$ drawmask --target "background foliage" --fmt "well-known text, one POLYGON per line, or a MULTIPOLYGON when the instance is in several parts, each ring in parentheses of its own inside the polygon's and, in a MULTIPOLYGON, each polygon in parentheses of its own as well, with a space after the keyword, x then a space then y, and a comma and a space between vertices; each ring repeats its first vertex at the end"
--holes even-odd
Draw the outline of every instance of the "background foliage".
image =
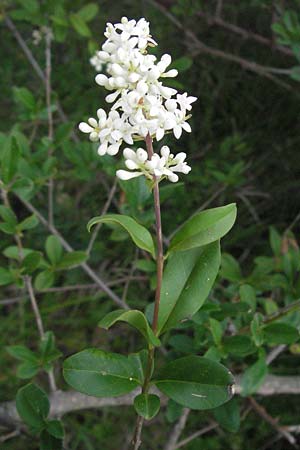
MULTIPOLYGON (((95 72, 88 60, 102 41, 106 21, 117 22, 122 15, 136 18, 144 16, 151 22, 152 35, 160 42, 160 52, 170 52, 180 75, 173 85, 198 97, 191 121, 193 132, 180 142, 172 141, 170 148, 186 151, 193 169, 185 183, 163 187, 163 229, 166 236, 198 209, 238 202, 238 222, 223 243, 224 254, 221 274, 209 299, 198 314, 172 332, 167 350, 177 357, 208 352, 211 358, 224 361, 234 373, 245 373, 242 384, 244 396, 236 399, 229 411, 207 416, 202 411, 191 414, 184 433, 188 435, 213 420, 221 424, 217 431, 192 441, 183 448, 229 449, 292 448, 288 442, 269 443, 276 432, 250 408, 247 397, 255 392, 267 373, 286 375, 299 375, 298 329, 300 324, 299 311, 284 316, 281 312, 299 299, 299 172, 299 122, 300 3, 296 1, 245 1, 211 2, 182 0, 148 1, 52 1, 1 1, 1 81, 2 105, 0 113, 2 176, 13 183, 10 201, 20 223, 30 215, 23 200, 30 202, 47 217, 47 182, 54 178, 55 193, 54 216, 55 226, 77 252, 86 250, 90 237, 85 227, 91 216, 100 215, 113 185, 115 191, 108 211, 130 214, 150 229, 154 221, 150 195, 140 179, 114 185, 115 162, 110 157, 98 158, 93 145, 77 134, 76 124, 104 103, 103 93, 93 82, 95 72), (45 39, 35 45, 32 32, 42 26, 52 27, 54 37, 52 44, 52 108, 54 120, 54 141, 49 140, 45 86, 16 41, 12 21, 41 68, 45 69, 45 39), (285 349, 267 370, 266 357, 278 345, 286 345, 285 349), (237 417, 238 408, 241 412, 241 426, 237 417), (271 315, 281 314, 279 322, 271 315), (256 36, 265 36, 264 44, 256 36)), ((42 253, 37 262, 29 261, 45 329, 52 331, 46 359, 37 344, 38 336, 28 298, 22 285, 10 284, 17 279, 12 236, 9 231, 13 219, 4 216, 1 235, 1 354, 0 392, 2 401, 13 399, 26 378, 34 377, 40 386, 47 387, 44 368, 63 353, 64 357, 90 346, 121 352, 135 351, 141 345, 136 334, 119 325, 109 334, 96 326, 100 318, 112 309, 112 302, 78 266, 85 258, 81 252, 68 257, 59 243, 41 223, 24 224, 23 246, 42 253), (22 359, 14 346, 23 344, 35 353, 22 359), (8 257, 13 271, 7 273, 8 257), (77 289, 61 289, 75 284, 77 289)), ((114 292, 128 302, 131 308, 145 309, 153 297, 154 266, 144 253, 135 250, 126 233, 116 226, 102 226, 87 262, 104 281, 115 282, 114 292)), ((98 444, 107 449, 120 448, 134 421, 134 408, 122 407, 68 414, 65 419, 66 443, 68 449, 93 449, 98 444)), ((145 448, 163 448, 167 432, 182 412, 173 402, 151 422, 151 431, 145 428, 145 448)), ((298 397, 273 396, 260 401, 272 417, 280 416, 281 425, 295 425, 300 414, 298 397)), ((4 442, 5 449, 39 448, 32 436, 23 435, 4 442)), ((66 388, 59 367, 57 363, 56 375, 60 388, 66 388)))

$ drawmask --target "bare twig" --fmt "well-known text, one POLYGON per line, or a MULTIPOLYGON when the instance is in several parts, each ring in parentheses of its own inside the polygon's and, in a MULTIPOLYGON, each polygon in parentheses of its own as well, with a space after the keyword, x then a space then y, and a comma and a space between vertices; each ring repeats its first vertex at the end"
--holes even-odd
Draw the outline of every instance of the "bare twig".
POLYGON ((252 407, 257 413, 260 417, 261 417, 275 429, 292 445, 294 446, 297 440, 293 437, 291 433, 287 431, 278 424, 278 421, 268 414, 264 407, 257 403, 257 402, 253 397, 249 397, 249 401, 252 407))
MULTIPOLYGON (((37 75, 45 85, 46 83, 46 78, 44 73, 28 46, 10 17, 5 16, 5 23, 12 33, 23 51, 29 62, 32 66, 37 75)), ((68 119, 59 101, 57 101, 57 111, 62 121, 66 123, 68 119)), ((71 135, 74 141, 79 142, 78 136, 72 131, 71 135)))
POLYGON ((169 438, 164 448, 164 450, 175 450, 177 447, 178 440, 185 427, 190 411, 190 409, 186 408, 184 408, 181 415, 179 419, 172 430, 171 431, 169 438))
POLYGON ((0 442, 2 443, 6 441, 11 439, 20 435, 20 430, 18 429, 15 430, 9 433, 2 436, 0 436, 0 442))
MULTIPOLYGON (((100 215, 102 216, 106 214, 111 204, 116 190, 117 184, 117 178, 115 178, 114 182, 111 189, 110 189, 108 197, 106 202, 104 205, 100 215)), ((100 229, 102 225, 102 223, 98 223, 100 224, 97 224, 92 234, 86 251, 88 255, 91 253, 94 243, 98 235, 100 229)))
POLYGON ((272 40, 253 32, 240 27, 234 24, 225 21, 219 17, 214 17, 207 15, 204 11, 199 11, 195 14, 204 19, 209 25, 213 25, 218 26, 227 30, 241 37, 246 40, 250 39, 255 41, 261 44, 271 48, 282 53, 283 54, 294 57, 294 53, 290 49, 276 44, 272 40))
POLYGON ((243 69, 248 70, 270 80, 279 86, 289 91, 294 93, 297 97, 300 96, 293 88, 292 86, 275 76, 270 73, 270 68, 259 64, 253 61, 250 61, 233 54, 222 51, 224 50, 217 49, 213 47, 208 46, 201 41, 190 29, 186 28, 182 22, 181 22, 163 6, 154 0, 145 0, 152 5, 160 11, 179 29, 186 35, 190 42, 192 42, 195 47, 200 53, 204 53, 230 62, 233 62, 241 66, 243 69))
MULTIPOLYGON (((113 292, 107 285, 91 268, 86 262, 80 264, 80 266, 99 287, 119 306, 125 309, 129 309, 128 305, 122 301, 122 299, 113 292)), ((51 225, 39 211, 29 202, 19 197, 20 200, 28 210, 32 212, 49 231, 53 234, 58 237, 63 247, 69 252, 73 251, 73 249, 56 228, 55 226, 51 225)))
POLYGON ((254 220, 257 224, 260 224, 261 222, 260 218, 256 210, 253 206, 249 199, 248 199, 246 195, 245 196, 242 192, 238 192, 237 195, 243 202, 249 211, 254 220))
MULTIPOLYGON (((133 400, 139 391, 138 389, 129 394, 116 398, 100 398, 88 396, 74 391, 60 391, 50 394, 51 409, 50 412, 51 417, 57 417, 75 411, 94 408, 96 409, 107 406, 121 406, 132 405, 133 400)), ((262 396, 283 395, 300 395, 300 376, 280 376, 268 375, 265 380, 264 384, 258 389, 257 394, 262 396)), ((11 426, 20 423, 20 418, 17 413, 14 400, 0 404, 0 422, 11 426)), ((241 393, 240 381, 241 377, 236 375, 236 393, 241 393)), ((164 406, 166 403, 165 396, 161 396, 161 401, 164 406)), ((161 395, 157 390, 154 394, 161 395)))
MULTIPOLYGON (((190 220, 190 218, 195 216, 197 214, 203 210, 213 202, 221 193, 225 191, 226 187, 227 186, 222 186, 214 192, 198 209, 186 220, 190 220)), ((168 243, 177 232, 184 224, 185 222, 183 224, 178 227, 166 238, 168 241, 168 243)))
POLYGON ((183 447, 193 440, 217 428, 218 426, 218 424, 217 423, 213 423, 197 431, 186 438, 179 442, 175 448, 176 449, 182 448, 183 447))
POLYGON ((267 355, 266 360, 266 364, 269 365, 287 348, 287 345, 283 344, 281 345, 280 345, 271 350, 271 352, 267 355))
POLYGON ((132 260, 130 271, 127 278, 123 291, 122 295, 122 299, 125 303, 126 301, 127 295, 130 284, 134 277, 134 275, 133 275, 136 268, 135 267, 135 263, 138 257, 139 251, 138 247, 137 249, 136 247, 135 254, 133 262, 132 260))
POLYGON ((222 13, 223 5, 223 0, 217 0, 217 2, 215 14, 216 19, 220 18, 222 13))

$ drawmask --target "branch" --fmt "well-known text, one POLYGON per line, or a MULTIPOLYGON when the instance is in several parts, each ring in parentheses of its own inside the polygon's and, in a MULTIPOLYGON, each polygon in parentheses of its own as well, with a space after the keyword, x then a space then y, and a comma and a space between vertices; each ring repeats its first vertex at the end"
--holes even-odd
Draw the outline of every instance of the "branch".
POLYGON ((281 427, 278 423, 278 421, 268 414, 265 408, 256 402, 254 398, 253 397, 249 397, 249 401, 254 411, 268 423, 283 437, 292 445, 294 446, 296 442, 296 440, 292 434, 281 427))
MULTIPOLYGON (((86 409, 97 409, 108 406, 127 406, 132 405, 134 398, 141 390, 135 390, 129 394, 116 398, 98 398, 89 396, 73 391, 57 391, 49 395, 51 406, 50 415, 53 417, 59 417, 68 413, 86 409)), ((264 383, 255 394, 263 396, 300 394, 300 376, 282 376, 268 375, 264 383)), ((0 404, 0 422, 12 426, 21 421, 17 413, 14 400, 0 404)), ((236 392, 238 395, 241 391, 240 382, 240 376, 236 376, 236 392)), ((162 404, 166 404, 166 398, 160 394, 162 402, 162 404)))
POLYGON ((164 450, 175 450, 177 447, 177 443, 180 436, 185 427, 190 411, 190 409, 186 408, 184 408, 182 413, 178 421, 175 425, 171 432, 168 440, 164 448, 164 450))
POLYGON ((274 45, 273 40, 265 37, 253 32, 244 29, 234 24, 225 21, 219 17, 216 16, 214 17, 208 15, 202 11, 197 11, 196 15, 202 18, 206 21, 208 25, 221 27, 231 32, 240 36, 246 40, 250 39, 255 41, 261 44, 271 48, 284 54, 290 56, 295 57, 294 53, 289 49, 283 46, 278 45, 274 45))
MULTIPOLYGON (((12 33, 23 51, 26 57, 32 66, 38 77, 40 78, 44 85, 46 85, 46 79, 45 74, 30 50, 25 41, 19 32, 12 20, 7 16, 5 16, 4 21, 5 23, 12 33)), ((58 99, 56 103, 57 105, 57 111, 62 121, 66 123, 69 121, 58 99)), ((77 135, 72 131, 72 137, 75 142, 79 142, 77 135)))
MULTIPOLYGON (((91 268, 86 262, 80 264, 80 266, 99 287, 117 304, 121 307, 125 309, 129 309, 128 305, 113 292, 107 285, 91 268)), ((57 236, 61 243, 64 248, 69 252, 75 251, 73 249, 56 228, 55 226, 51 225, 39 211, 29 202, 25 200, 18 196, 19 199, 29 211, 36 215, 36 216, 40 221, 53 235, 57 236)))
POLYGON ((291 86, 270 73, 275 69, 268 67, 259 64, 253 61, 250 61, 233 54, 208 46, 199 39, 194 32, 184 26, 185 25, 181 22, 163 6, 159 4, 154 0, 145 0, 150 4, 156 8, 170 20, 177 28, 181 30, 200 52, 228 61, 233 62, 239 65, 244 69, 255 73, 270 80, 279 86, 291 92, 300 97, 300 96, 291 86))

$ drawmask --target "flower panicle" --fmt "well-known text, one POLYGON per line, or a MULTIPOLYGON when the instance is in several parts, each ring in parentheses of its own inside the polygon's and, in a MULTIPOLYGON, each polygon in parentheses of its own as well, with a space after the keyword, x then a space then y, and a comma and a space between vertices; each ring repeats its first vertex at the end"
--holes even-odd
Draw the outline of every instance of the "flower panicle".
MULTIPOLYGON (((123 17, 119 23, 115 24, 108 23, 104 34, 106 39, 100 51, 97 51, 90 61, 97 71, 101 72, 105 68, 105 73, 98 73, 95 78, 96 83, 110 92, 106 97, 106 102, 112 105, 108 115, 101 107, 97 112, 97 118, 90 117, 87 122, 80 122, 79 129, 83 132, 89 134, 90 141, 99 143, 98 150, 99 155, 116 155, 124 142, 132 146, 137 137, 143 139, 149 134, 152 138, 160 141, 168 133, 173 132, 175 138, 179 139, 183 131, 192 132, 188 121, 193 104, 198 99, 185 93, 178 93, 176 89, 164 85, 162 80, 177 76, 177 70, 169 67, 172 61, 170 54, 165 54, 158 60, 156 56, 148 53, 147 49, 157 45, 150 33, 149 23, 143 17, 137 21, 123 17)), ((129 149, 124 149, 125 165, 131 172, 125 170, 116 172, 121 179, 127 179, 143 175, 147 177, 167 178, 171 181, 177 181, 178 177, 174 172, 189 173, 190 167, 185 163, 171 164, 177 157, 161 155, 156 154, 149 160, 139 161, 138 153, 144 156, 144 149, 139 149, 135 152, 131 150, 135 155, 127 158, 129 149), (134 171, 134 164, 138 166, 134 171)), ((164 154, 168 147, 164 146, 161 150, 164 154)))

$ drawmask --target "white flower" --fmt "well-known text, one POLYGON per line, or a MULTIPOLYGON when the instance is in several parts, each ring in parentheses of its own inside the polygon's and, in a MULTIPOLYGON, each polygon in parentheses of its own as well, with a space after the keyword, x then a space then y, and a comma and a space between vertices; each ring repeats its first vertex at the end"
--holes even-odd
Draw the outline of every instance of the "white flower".
POLYGON ((107 113, 102 109, 97 110, 98 121, 93 118, 89 118, 87 123, 83 122, 79 123, 79 128, 82 132, 90 134, 90 140, 94 142, 99 141, 98 153, 101 157, 106 154, 113 155, 117 154, 122 143, 124 141, 131 145, 133 144, 132 132, 133 130, 129 123, 124 122, 117 111, 112 110, 107 117, 107 113))
MULTIPOLYGON (((163 82, 167 77, 177 77, 177 70, 170 68, 172 60, 170 54, 165 54, 159 59, 154 55, 148 53, 148 48, 157 45, 150 34, 149 23, 143 18, 137 21, 123 17, 119 23, 115 24, 108 23, 104 34, 106 38, 101 50, 96 52, 89 62, 100 72, 105 67, 105 73, 98 73, 95 79, 97 84, 103 87, 109 92, 105 99, 112 107, 107 115, 102 108, 97 111, 98 120, 91 118, 86 122, 81 122, 78 127, 82 132, 87 133, 93 142, 99 142, 98 153, 102 155, 108 154, 113 155, 117 153, 124 142, 129 145, 133 144, 134 139, 143 139, 149 134, 158 141, 162 139, 166 133, 172 131, 177 139, 181 136, 183 130, 191 133, 191 128, 187 121, 190 117, 189 113, 196 98, 185 93, 181 94, 174 88, 164 85, 163 82)), ((140 149, 136 152, 125 149, 124 154, 126 167, 129 171, 121 170, 116 174, 123 179, 127 179, 143 175, 152 180, 154 175, 157 179, 167 178, 171 181, 178 181, 178 176, 174 172, 188 173, 190 169, 184 161, 175 157, 166 151, 163 146, 161 155, 155 154, 148 160, 144 150, 140 149)))
POLYGON ((147 157, 147 153, 144 149, 140 148, 135 152, 129 148, 125 148, 123 153, 125 160, 125 165, 131 171, 119 170, 115 173, 121 180, 127 180, 144 175, 148 179, 153 180, 154 176, 159 181, 166 177, 172 182, 177 182, 179 178, 175 172, 187 174, 189 173, 191 169, 185 161, 186 154, 182 152, 175 156, 170 153, 169 147, 163 146, 160 151, 161 157, 156 152, 148 161, 147 157))
POLYGON ((100 72, 103 68, 104 63, 103 58, 98 55, 102 52, 99 52, 97 51, 90 59, 90 64, 94 67, 97 72, 100 72))

